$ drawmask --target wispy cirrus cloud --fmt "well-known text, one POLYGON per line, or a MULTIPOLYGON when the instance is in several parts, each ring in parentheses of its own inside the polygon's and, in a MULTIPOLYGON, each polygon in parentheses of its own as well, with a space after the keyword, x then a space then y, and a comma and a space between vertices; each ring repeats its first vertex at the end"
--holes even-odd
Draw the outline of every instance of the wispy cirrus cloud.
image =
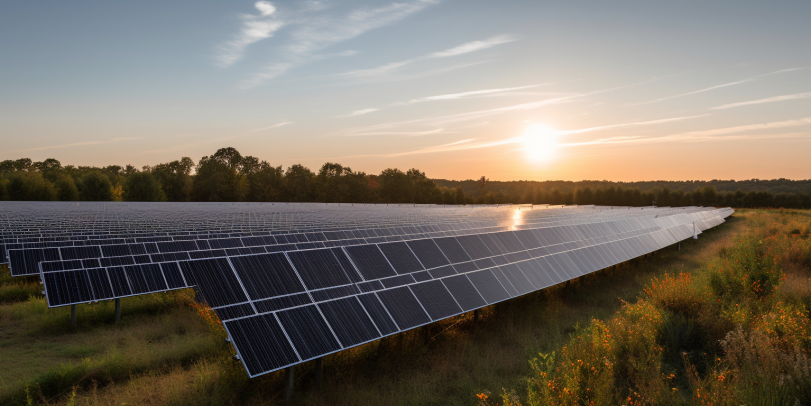
MULTIPOLYGON (((465 139, 449 143, 426 147, 415 150, 388 154, 368 155, 363 156, 395 157, 412 155, 425 154, 487 148, 505 145, 521 143, 525 142, 524 136, 516 136, 496 140, 473 142, 477 139, 465 139)), ((558 132, 560 136, 571 134, 575 134, 617 128, 653 125, 696 118, 706 116, 705 115, 699 116, 694 116, 678 117, 655 120, 640 121, 609 125, 579 129, 562 131, 558 132)), ((595 142, 582 142, 578 143, 560 144, 563 146, 568 146, 589 145, 595 142)), ((618 137, 609 139, 617 141, 621 140, 632 140, 634 137, 618 137)))
MULTIPOLYGON (((574 102, 585 97, 621 89, 625 89, 650 83, 660 78, 655 78, 629 85, 625 85, 591 91, 586 93, 577 93, 531 102, 490 109, 472 111, 468 112, 403 121, 384 123, 363 127, 349 129, 339 133, 337 135, 354 136, 379 135, 383 133, 391 134, 396 131, 411 126, 429 126, 438 127, 460 122, 469 121, 511 112, 525 110, 530 110, 555 104, 574 102)), ((413 131, 427 131, 425 128, 413 131)))
POLYGON ((446 100, 453 100, 484 96, 488 96, 500 93, 511 92, 542 86, 541 84, 537 84, 533 85, 529 85, 516 87, 502 88, 488 89, 464 92, 449 94, 430 96, 408 100, 407 104, 411 104, 431 101, 446 100))
MULTIPOLYGON (((564 97, 554 98, 502 107, 433 117, 416 119, 406 121, 392 122, 351 129, 345 131, 340 135, 351 136, 362 136, 388 134, 394 134, 401 131, 400 129, 416 126, 441 126, 454 123, 473 120, 514 111, 529 110, 553 104, 561 103, 569 101, 574 96, 568 96, 564 97)), ((429 131, 424 129, 418 131, 429 131)))
POLYGON ((377 108, 364 108, 366 109, 362 109, 356 110, 349 114, 342 116, 338 116, 341 117, 350 117, 363 115, 374 112, 380 110, 377 108))
POLYGON ((294 122, 285 121, 276 124, 264 127, 249 130, 248 133, 250 133, 268 130, 277 128, 288 125, 293 123, 294 122))
POLYGON ((249 45, 264 39, 272 37, 275 31, 281 28, 284 24, 280 19, 275 18, 276 10, 272 3, 265 1, 257 1, 254 5, 260 15, 244 14, 240 16, 243 21, 241 30, 232 40, 220 46, 220 53, 217 57, 218 64, 222 67, 228 67, 234 64, 242 58, 246 49, 249 45))
MULTIPOLYGON (((690 141, 708 141, 742 139, 773 138, 783 135, 768 134, 764 135, 752 135, 729 137, 728 134, 732 134, 755 131, 787 128, 801 126, 811 124, 811 117, 805 118, 765 123, 736 126, 707 130, 700 130, 667 135, 658 137, 630 137, 626 136, 601 139, 584 142, 564 144, 566 146, 575 146, 605 144, 643 143, 648 142, 658 143, 665 142, 690 141)), ((797 133, 790 136, 797 136, 797 133)), ((807 136, 811 134, 805 133, 807 136)))
POLYGON ((439 1, 436 0, 417 0, 409 2, 395 3, 373 8, 362 7, 340 15, 330 14, 328 9, 324 14, 324 7, 305 7, 296 18, 288 22, 291 27, 288 42, 280 47, 280 51, 276 61, 270 63, 251 77, 239 84, 240 88, 252 88, 263 84, 272 79, 282 75, 296 67, 324 58, 319 52, 329 47, 356 37, 368 31, 388 25, 414 14, 439 1))
POLYGON ((366 77, 386 74, 392 71, 419 61, 431 59, 451 57, 487 49, 502 44, 514 41, 518 38, 506 34, 502 34, 483 40, 468 42, 455 47, 440 51, 427 54, 413 58, 389 63, 374 68, 350 71, 336 75, 342 77, 366 77))
POLYGON ((711 108, 711 110, 720 110, 750 105, 769 103, 791 100, 811 98, 811 92, 807 92, 805 93, 801 93, 789 95, 779 96, 749 101, 726 104, 718 106, 711 108))
POLYGON ((634 106, 649 104, 696 94, 736 85, 752 82, 758 78, 778 74, 806 69, 809 67, 799 67, 797 68, 791 68, 779 70, 763 74, 757 75, 741 80, 718 85, 712 86, 705 88, 672 96, 665 97, 629 105, 634 106))

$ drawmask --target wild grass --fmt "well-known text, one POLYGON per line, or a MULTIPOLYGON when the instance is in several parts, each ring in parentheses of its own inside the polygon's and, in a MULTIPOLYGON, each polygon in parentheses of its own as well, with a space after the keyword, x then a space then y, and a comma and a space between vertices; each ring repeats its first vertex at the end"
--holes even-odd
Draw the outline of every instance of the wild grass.
MULTIPOLYGON (((473 405, 479 401, 475 394, 506 388, 526 399, 527 378, 535 371, 528 361, 542 353, 561 357, 561 348, 592 330, 591 319, 603 320, 607 327, 621 314, 636 321, 637 328, 624 330, 627 354, 660 354, 662 345, 633 346, 635 334, 647 334, 646 323, 668 323, 665 319, 627 308, 627 303, 635 302, 654 277, 666 282, 669 275, 696 275, 705 263, 728 249, 748 222, 738 217, 694 240, 682 242, 680 252, 674 247, 546 290, 483 309, 476 325, 469 314, 325 357, 322 387, 315 387, 312 362, 298 366, 292 405, 473 405)), ((78 306, 78 329, 70 330, 69 309, 47 309, 42 299, 32 298, 24 302, 0 305, 0 326, 12 326, 10 337, 0 332, 0 404, 12 403, 96 405, 131 404, 272 405, 284 402, 284 375, 282 371, 248 380, 241 364, 231 358, 232 350, 215 318, 184 296, 158 295, 124 300, 122 323, 114 324, 112 302, 78 306)), ((627 382, 639 381, 639 373, 626 371, 627 382)), ((645 300, 652 308, 654 300, 670 300, 662 296, 645 300)), ((689 302, 672 306, 694 306, 689 302)), ((685 289, 677 283, 674 289, 685 289)))
MULTIPOLYGON (((520 396, 515 388, 503 391, 500 401, 507 404, 551 405, 682 404, 721 405, 758 404, 811 404, 811 322, 808 305, 811 292, 809 260, 809 212, 773 210, 739 212, 736 217, 745 219, 744 232, 735 236, 734 241, 721 247, 696 270, 655 276, 635 300, 624 303, 619 311, 609 318, 596 318, 552 351, 542 351, 530 359, 531 371, 520 396)), ((486 405, 493 402, 488 393, 479 393, 479 402, 486 405)))
POLYGON ((18 302, 27 300, 31 296, 41 296, 42 286, 38 283, 36 278, 28 277, 23 277, 13 278, 10 274, 9 269, 7 265, 0 265, 0 303, 18 302))
POLYGON ((38 403, 61 398, 75 387, 80 391, 92 385, 105 386, 112 382, 129 379, 131 375, 148 371, 155 373, 181 365, 191 365, 198 359, 213 352, 217 345, 205 322, 197 316, 186 291, 165 295, 153 295, 122 299, 122 322, 115 324, 113 302, 77 306, 77 329, 71 329, 69 308, 48 309, 43 298, 32 297, 27 301, 0 306, 0 323, 3 327, 0 340, 0 404, 23 404, 32 399, 38 403))

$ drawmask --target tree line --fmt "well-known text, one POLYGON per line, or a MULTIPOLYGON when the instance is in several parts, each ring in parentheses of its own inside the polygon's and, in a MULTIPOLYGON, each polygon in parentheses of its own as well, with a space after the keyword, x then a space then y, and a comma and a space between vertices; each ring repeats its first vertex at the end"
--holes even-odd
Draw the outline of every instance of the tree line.
POLYGON ((26 158, 0 161, 0 200, 35 201, 77 201, 262 202, 389 203, 442 204, 450 205, 473 204, 563 204, 629 206, 681 206, 692 205, 713 206, 811 208, 811 196, 807 193, 774 193, 770 191, 718 191, 714 183, 690 189, 656 185, 646 190, 632 184, 606 181, 492 182, 483 177, 477 180, 455 181, 428 178, 425 173, 417 169, 402 170, 394 168, 385 169, 380 174, 367 174, 336 163, 324 163, 316 173, 299 163, 284 169, 252 156, 244 156, 233 148, 221 148, 212 155, 203 157, 196 163, 188 157, 139 169, 131 165, 98 167, 64 165, 52 158, 39 162, 26 158))
POLYGON ((244 156, 233 148, 222 148, 210 156, 204 156, 196 163, 188 157, 139 169, 131 165, 98 167, 63 165, 55 158, 36 163, 28 158, 0 161, 0 199, 23 201, 115 201, 224 202, 288 202, 465 204, 470 202, 461 188, 440 188, 419 169, 400 170, 391 167, 378 174, 367 174, 336 163, 325 163, 317 173, 302 165, 296 164, 284 169, 252 156, 244 156))

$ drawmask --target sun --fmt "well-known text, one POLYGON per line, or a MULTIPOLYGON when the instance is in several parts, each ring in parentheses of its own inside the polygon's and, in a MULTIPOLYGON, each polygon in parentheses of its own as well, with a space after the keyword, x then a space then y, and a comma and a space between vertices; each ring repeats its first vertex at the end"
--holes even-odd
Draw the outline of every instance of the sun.
POLYGON ((556 155, 558 147, 557 140, 560 133, 544 125, 533 125, 527 129, 521 137, 524 145, 524 149, 527 153, 528 158, 533 161, 544 162, 551 161, 556 155))

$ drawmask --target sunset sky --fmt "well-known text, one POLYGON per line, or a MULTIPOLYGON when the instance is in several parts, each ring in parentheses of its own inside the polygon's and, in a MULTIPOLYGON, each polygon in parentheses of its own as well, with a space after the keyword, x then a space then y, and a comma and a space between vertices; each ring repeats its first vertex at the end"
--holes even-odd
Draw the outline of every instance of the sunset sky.
POLYGON ((189 156, 196 161, 225 145, 284 167, 299 162, 315 170, 324 162, 338 162, 357 170, 375 174, 388 167, 419 168, 433 178, 466 179, 486 175, 492 180, 642 180, 811 178, 811 1, 569 1, 565 2, 441 0, 363 1, 11 1, 0 4, 0 160, 27 157, 37 160, 53 157, 72 165, 150 165, 189 156))

